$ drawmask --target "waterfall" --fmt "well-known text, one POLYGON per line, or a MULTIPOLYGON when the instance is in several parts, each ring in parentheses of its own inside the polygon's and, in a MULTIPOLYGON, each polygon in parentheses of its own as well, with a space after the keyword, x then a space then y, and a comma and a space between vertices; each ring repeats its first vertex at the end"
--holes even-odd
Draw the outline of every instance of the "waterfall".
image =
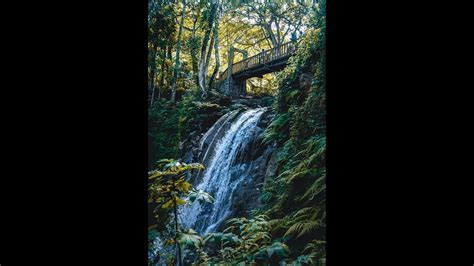
POLYGON ((185 228, 192 228, 199 233, 203 234, 215 231, 232 213, 232 201, 234 193, 247 178, 252 178, 252 163, 246 162, 243 158, 251 148, 249 144, 262 132, 258 130, 257 124, 266 108, 249 109, 244 112, 234 111, 227 114, 219 119, 209 131, 205 134, 200 143, 201 152, 199 156, 200 160, 207 168, 201 173, 198 173, 198 178, 194 178, 196 188, 204 191, 212 195, 215 199, 215 203, 202 205, 196 203, 181 209, 181 220, 185 228))

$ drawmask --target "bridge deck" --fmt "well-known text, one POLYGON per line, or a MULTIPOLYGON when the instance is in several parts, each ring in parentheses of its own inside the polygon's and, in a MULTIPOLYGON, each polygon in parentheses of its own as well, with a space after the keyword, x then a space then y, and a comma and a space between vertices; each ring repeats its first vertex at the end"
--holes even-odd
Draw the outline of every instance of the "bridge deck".
MULTIPOLYGON (((265 51, 241 61, 237 62, 232 65, 232 77, 238 79, 246 79, 252 77, 258 76, 280 70, 285 67, 287 61, 289 57, 295 53, 297 46, 297 42, 288 42, 272 49, 265 51)), ((226 79, 228 74, 228 68, 223 72, 219 73, 219 77, 217 83, 220 83, 226 79)))

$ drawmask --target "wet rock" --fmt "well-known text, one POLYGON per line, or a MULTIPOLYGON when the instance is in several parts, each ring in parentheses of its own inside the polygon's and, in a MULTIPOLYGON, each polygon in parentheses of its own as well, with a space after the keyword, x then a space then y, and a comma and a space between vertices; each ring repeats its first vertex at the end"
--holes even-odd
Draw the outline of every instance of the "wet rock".
POLYGON ((273 149, 268 162, 267 161, 266 169, 264 177, 264 184, 271 178, 274 176, 278 169, 278 165, 277 160, 278 158, 277 153, 278 155, 278 150, 275 148, 273 149))

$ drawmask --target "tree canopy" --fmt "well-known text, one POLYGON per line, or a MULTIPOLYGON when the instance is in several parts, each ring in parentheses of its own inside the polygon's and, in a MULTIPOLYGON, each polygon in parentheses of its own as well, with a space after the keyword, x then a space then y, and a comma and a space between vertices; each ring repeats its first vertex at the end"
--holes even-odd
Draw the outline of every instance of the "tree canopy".
MULTIPOLYGON (((227 68, 229 51, 231 47, 247 51, 250 56, 280 45, 285 42, 290 41, 292 37, 301 37, 310 25, 311 14, 318 5, 312 1, 242 1, 214 0, 210 1, 196 0, 168 1, 162 0, 149 0, 149 39, 148 43, 149 55, 149 102, 151 106, 156 99, 165 98, 173 101, 180 100, 185 91, 192 90, 200 90, 203 96, 206 96, 219 74, 227 68)), ((274 94, 275 90, 270 82, 275 78, 269 74, 258 87, 256 82, 249 84, 247 89, 251 95, 256 87, 262 93, 274 94)), ((242 59, 242 54, 235 54, 234 63, 242 59)))

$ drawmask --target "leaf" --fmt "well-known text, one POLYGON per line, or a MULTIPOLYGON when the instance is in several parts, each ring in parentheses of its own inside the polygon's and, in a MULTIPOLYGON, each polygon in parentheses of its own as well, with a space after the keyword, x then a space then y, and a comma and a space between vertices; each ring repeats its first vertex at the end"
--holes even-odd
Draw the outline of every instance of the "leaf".
POLYGON ((163 209, 167 209, 172 207, 174 202, 172 201, 174 200, 169 199, 171 200, 166 201, 162 206, 163 209))
POLYGON ((198 248, 202 246, 203 240, 194 230, 190 229, 188 231, 184 233, 180 233, 178 238, 178 242, 184 247, 194 247, 198 248))
POLYGON ((189 199, 192 203, 193 202, 197 200, 200 204, 207 203, 214 203, 215 199, 209 194, 201 190, 198 190, 194 189, 190 192, 189 197, 189 199))
POLYGON ((326 189, 326 184, 325 173, 322 173, 324 174, 320 177, 315 181, 314 181, 301 198, 303 199, 307 199, 311 200, 317 195, 326 189))
POLYGON ((270 248, 267 248, 268 257, 271 258, 275 251, 276 250, 272 247, 268 247, 270 248))
POLYGON ((178 205, 182 205, 186 203, 186 201, 178 197, 174 198, 176 199, 176 204, 178 205))
POLYGON ((272 255, 276 253, 279 257, 284 257, 289 251, 288 247, 284 244, 280 242, 276 241, 270 246, 265 250, 267 250, 268 258, 271 258, 272 255))
POLYGON ((214 233, 213 235, 214 241, 219 242, 221 241, 224 235, 221 233, 214 233))

